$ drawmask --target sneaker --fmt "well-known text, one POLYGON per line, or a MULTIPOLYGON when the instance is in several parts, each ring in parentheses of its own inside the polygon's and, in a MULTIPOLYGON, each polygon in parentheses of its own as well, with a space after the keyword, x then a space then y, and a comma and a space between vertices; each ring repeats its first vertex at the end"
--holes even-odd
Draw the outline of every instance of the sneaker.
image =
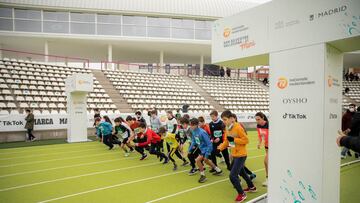
POLYGON ((345 159, 347 157, 345 155, 341 155, 341 159, 345 159))
POLYGON ((247 197, 245 193, 243 194, 238 194, 235 200, 236 203, 239 203, 244 201, 247 197))
POLYGON ((34 141, 38 139, 35 137, 32 139, 31 140, 32 143, 34 141))
POLYGON ((139 159, 141 160, 145 160, 143 159, 147 158, 147 154, 146 153, 139 159))
POLYGON ((256 178, 256 174, 253 173, 249 176, 250 180, 254 180, 256 178))
POLYGON ((208 172, 213 173, 217 171, 213 168, 208 172))
POLYGON ((163 164, 167 164, 169 162, 169 158, 166 157, 163 163, 163 164))
MULTIPOLYGON (((164 158, 165 157, 160 156, 160 157, 159 161, 162 162, 164 158)), ((159 154, 158 157, 159 159, 159 154)))
POLYGON ((206 182, 207 179, 205 175, 201 175, 199 180, 198 181, 199 183, 203 183, 206 182))
POLYGON ((112 147, 109 147, 109 150, 112 150, 113 149, 113 145, 112 147))
MULTIPOLYGON (((352 157, 352 155, 349 149, 347 152, 347 155, 350 157, 352 157)), ((355 154, 356 156, 356 153, 355 154)))
POLYGON ((218 171, 216 171, 212 174, 215 175, 221 175, 222 174, 222 170, 218 171))
POLYGON ((128 155, 130 154, 126 152, 124 155, 126 157, 130 156, 128 155))
POLYGON ((257 192, 257 188, 255 186, 251 188, 248 188, 244 189, 244 192, 248 192, 252 193, 257 192))
POLYGON ((194 168, 193 168, 189 171, 188 175, 193 176, 191 175, 195 175, 198 171, 198 169, 194 168))
POLYGON ((268 183, 268 182, 267 178, 262 184, 262 186, 267 187, 268 183))
POLYGON ((182 164, 182 166, 186 166, 190 164, 188 163, 190 162, 186 161, 182 164))
POLYGON ((355 159, 358 159, 359 158, 359 154, 355 152, 355 159))
POLYGON ((176 171, 177 169, 177 165, 175 164, 173 168, 173 171, 176 171))
POLYGON ((131 148, 130 150, 130 154, 131 153, 135 151, 134 148, 131 148))

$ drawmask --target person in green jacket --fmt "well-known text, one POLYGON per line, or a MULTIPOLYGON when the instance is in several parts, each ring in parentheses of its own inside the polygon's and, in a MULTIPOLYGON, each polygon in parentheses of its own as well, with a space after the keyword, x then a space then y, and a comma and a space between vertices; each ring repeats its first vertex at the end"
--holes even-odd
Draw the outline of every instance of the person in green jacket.
POLYGON ((27 129, 28 138, 24 138, 26 139, 27 142, 27 140, 31 141, 35 141, 36 139, 36 138, 32 133, 32 132, 34 128, 35 121, 34 116, 30 109, 26 109, 26 112, 27 116, 25 118, 26 122, 25 127, 25 129, 27 129))

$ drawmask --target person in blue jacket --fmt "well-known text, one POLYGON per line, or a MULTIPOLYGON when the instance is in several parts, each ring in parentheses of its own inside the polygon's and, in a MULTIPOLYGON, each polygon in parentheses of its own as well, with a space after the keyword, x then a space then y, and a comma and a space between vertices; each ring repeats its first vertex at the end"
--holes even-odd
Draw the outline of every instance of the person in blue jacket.
POLYGON ((102 135, 102 137, 103 143, 109 147, 109 151, 110 150, 114 147, 113 143, 114 141, 112 138, 112 134, 113 128, 112 124, 111 124, 107 122, 101 121, 101 118, 97 118, 95 119, 96 133, 98 135, 102 135))
POLYGON ((199 155, 196 159, 196 163, 199 168, 200 174, 200 178, 197 182, 202 183, 207 180, 204 169, 203 161, 213 169, 214 169, 214 171, 213 175, 220 175, 223 171, 219 168, 209 159, 211 155, 212 151, 212 144, 210 140, 210 136, 202 129, 198 127, 200 121, 196 118, 192 118, 190 121, 191 135, 192 133, 191 139, 191 143, 189 149, 189 154, 195 146, 198 146, 200 150, 200 154, 199 155))

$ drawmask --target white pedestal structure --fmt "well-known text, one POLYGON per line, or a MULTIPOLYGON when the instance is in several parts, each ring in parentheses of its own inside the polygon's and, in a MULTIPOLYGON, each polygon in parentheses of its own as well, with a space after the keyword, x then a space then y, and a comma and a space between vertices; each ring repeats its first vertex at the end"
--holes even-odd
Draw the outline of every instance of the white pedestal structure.
POLYGON ((87 93, 93 91, 93 74, 82 74, 76 73, 66 78, 66 85, 67 103, 68 123, 67 136, 67 140, 69 143, 76 142, 83 142, 88 141, 87 134, 88 117, 87 116, 87 93))
POLYGON ((342 84, 343 53, 353 51, 360 50, 360 0, 346 0, 342 1, 334 0, 274 0, 266 4, 245 11, 233 16, 215 21, 213 29, 212 56, 212 63, 235 68, 260 65, 270 65, 270 105, 269 166, 268 203, 303 203, 307 202, 336 203, 340 202, 340 150, 336 145, 337 130, 341 129, 342 84))

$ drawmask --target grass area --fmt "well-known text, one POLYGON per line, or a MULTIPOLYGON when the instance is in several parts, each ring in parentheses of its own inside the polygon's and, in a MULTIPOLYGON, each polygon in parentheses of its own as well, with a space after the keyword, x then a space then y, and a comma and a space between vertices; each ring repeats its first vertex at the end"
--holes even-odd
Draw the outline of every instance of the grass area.
MULTIPOLYGON (((221 162, 220 167, 224 169, 224 175, 216 176, 207 173, 208 181, 202 185, 197 182, 199 175, 191 176, 186 175, 190 167, 180 167, 176 172, 172 172, 172 164, 163 165, 153 155, 143 161, 139 161, 139 154, 133 153, 128 157, 124 157, 122 151, 117 147, 110 152, 103 144, 96 142, 65 144, 65 140, 51 140, 45 141, 0 144, 0 202, 99 202, 195 202, 199 201, 210 202, 233 202, 235 195, 235 191, 229 181, 225 165, 221 162)), ((251 143, 248 147, 248 159, 246 163, 247 167, 256 172, 257 176, 254 182, 258 187, 259 192, 247 195, 249 200, 266 192, 266 188, 260 186, 266 176, 263 166, 264 150, 256 150, 256 132, 250 131, 251 143)), ((360 181, 360 163, 342 168, 341 177, 341 202, 359 202, 360 197, 357 191, 360 181)), ((350 161, 354 158, 342 161, 350 161)))

